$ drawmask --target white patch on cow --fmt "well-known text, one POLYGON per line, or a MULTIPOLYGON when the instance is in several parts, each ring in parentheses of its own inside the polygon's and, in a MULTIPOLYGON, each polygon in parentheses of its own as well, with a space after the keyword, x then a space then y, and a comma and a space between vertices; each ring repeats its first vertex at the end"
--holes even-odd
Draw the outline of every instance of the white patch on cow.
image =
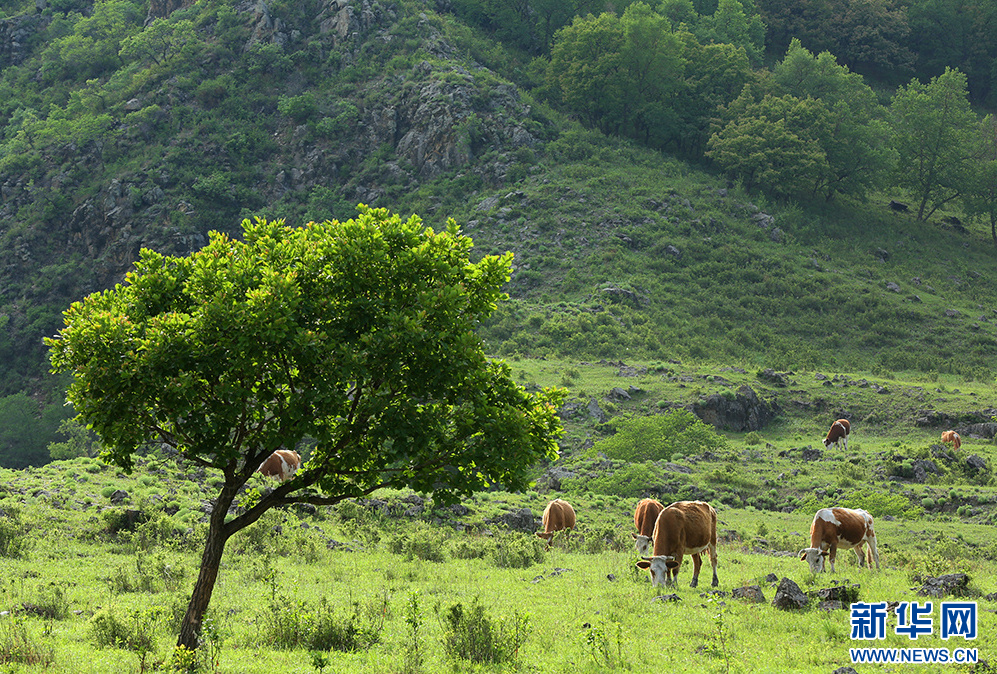
POLYGON ((819 510, 816 514, 816 518, 823 520, 832 524, 836 526, 840 526, 841 522, 835 517, 832 510, 827 508, 819 510))

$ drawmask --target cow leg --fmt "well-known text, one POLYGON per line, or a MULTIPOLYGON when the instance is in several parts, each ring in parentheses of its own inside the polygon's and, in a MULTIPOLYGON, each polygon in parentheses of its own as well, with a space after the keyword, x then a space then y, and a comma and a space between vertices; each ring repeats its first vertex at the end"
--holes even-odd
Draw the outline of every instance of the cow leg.
POLYGON ((863 545, 861 542, 853 548, 853 552, 854 551, 858 559, 858 564, 861 568, 865 566, 864 551, 863 545))
MULTIPOLYGON (((875 563, 877 571, 880 570, 880 564, 877 543, 875 536, 870 536, 867 540, 872 559, 875 563)), ((869 566, 871 567, 871 563, 869 566)))
POLYGON ((714 544, 709 546, 708 550, 712 568, 712 578, 711 587, 718 587, 717 564, 717 552, 716 545, 714 544))
POLYGON ((692 554, 693 564, 693 574, 691 582, 690 587, 695 588, 698 584, 698 579, 700 571, 702 564, 702 559, 701 554, 692 554))
POLYGON ((830 573, 835 573, 834 561, 835 563, 837 545, 835 544, 830 545, 828 557, 828 561, 830 568, 830 573))

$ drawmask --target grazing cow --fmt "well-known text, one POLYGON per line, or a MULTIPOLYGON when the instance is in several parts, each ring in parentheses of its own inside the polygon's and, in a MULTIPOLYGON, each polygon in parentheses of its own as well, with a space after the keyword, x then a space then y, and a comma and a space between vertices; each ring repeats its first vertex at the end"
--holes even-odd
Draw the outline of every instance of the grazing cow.
POLYGON ((543 512, 542 519, 542 523, 544 528, 543 532, 536 532, 536 536, 546 540, 548 545, 550 545, 554 532, 562 530, 566 530, 569 532, 575 527, 576 519, 574 510, 568 502, 560 499, 556 499, 549 502, 543 512))
POLYGON ((654 528, 659 514, 665 507, 655 499, 645 498, 638 503, 634 515, 634 521, 638 532, 631 535, 635 540, 635 545, 638 555, 646 558, 652 549, 654 528))
POLYGON ((833 574, 837 548, 840 542, 854 550, 858 558, 859 566, 871 565, 874 559, 877 570, 880 568, 876 537, 873 528, 873 518, 868 512, 859 509, 835 508, 822 508, 815 514, 811 527, 811 547, 803 549, 799 553, 801 561, 806 561, 809 565, 812 573, 825 571, 825 556, 830 564, 830 570, 833 574), (868 544, 868 560, 864 559, 862 549, 864 543, 868 544))
POLYGON ((953 449, 957 451, 961 446, 961 437, 956 431, 948 430, 941 433, 941 439, 942 443, 947 444, 951 443, 953 445, 953 449))
POLYGON ((282 482, 291 478, 300 466, 300 456, 297 452, 289 450, 277 450, 270 455, 259 467, 256 471, 261 473, 266 477, 272 477, 282 482))
POLYGON ((848 436, 850 432, 850 422, 845 419, 837 419, 831 426, 826 437, 823 441, 825 448, 829 447, 833 442, 837 448, 839 441, 843 441, 845 450, 847 451, 847 446, 848 436))
POLYGON ((706 549, 709 553, 713 572, 712 587, 718 586, 717 567, 717 539, 716 528, 717 514, 714 508, 707 503, 699 501, 680 501, 667 506, 658 515, 653 533, 654 555, 637 562, 635 566, 649 571, 653 586, 675 585, 684 554, 691 554, 694 566, 690 587, 696 587, 702 562, 701 553, 706 549))

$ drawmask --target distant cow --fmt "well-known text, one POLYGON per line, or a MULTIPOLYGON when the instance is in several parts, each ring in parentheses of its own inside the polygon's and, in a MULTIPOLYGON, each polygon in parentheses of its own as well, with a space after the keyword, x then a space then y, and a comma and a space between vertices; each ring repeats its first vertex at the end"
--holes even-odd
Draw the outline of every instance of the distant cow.
POLYGON ((850 422, 845 419, 837 419, 831 426, 826 437, 823 441, 825 448, 829 447, 833 443, 836 447, 840 441, 843 441, 844 448, 847 452, 847 446, 848 436, 850 432, 850 422))
POLYGON ((536 532, 536 536, 546 540, 549 546, 550 545, 554 532, 564 530, 569 532, 575 527, 576 521, 575 513, 571 505, 565 501, 560 499, 556 499, 549 502, 543 512, 542 519, 542 523, 544 528, 543 532, 536 532))
POLYGON ((638 503, 634 515, 634 521, 637 533, 631 534, 635 540, 635 545, 638 556, 647 557, 652 550, 654 528, 659 514, 665 507, 655 499, 645 498, 638 503))
POLYGON ((951 443, 954 450, 958 450, 961 446, 961 437, 956 431, 948 430, 941 433, 941 442, 947 444, 951 443))
POLYGON ((837 548, 840 541, 845 547, 854 549, 860 566, 871 566, 874 559, 878 571, 880 567, 876 536, 873 527, 873 518, 868 512, 859 509, 835 508, 822 508, 815 514, 811 527, 811 547, 802 549, 799 554, 801 561, 806 561, 809 565, 812 573, 825 571, 825 557, 830 565, 830 570, 833 574, 837 548), (863 544, 868 544, 868 560, 864 559, 862 552, 863 544))
POLYGON ((275 478, 282 482, 291 478, 300 466, 300 456, 297 452, 290 450, 277 450, 270 455, 259 467, 256 471, 261 473, 265 476, 275 478))
POLYGON ((709 553, 713 572, 712 587, 718 586, 717 567, 717 537, 716 530, 717 514, 713 507, 702 501, 680 501, 667 506, 658 515, 653 534, 654 555, 637 562, 635 566, 649 571, 653 586, 677 585, 677 574, 680 569, 684 554, 691 554, 694 566, 691 587, 696 587, 702 562, 701 553, 706 549, 709 553))

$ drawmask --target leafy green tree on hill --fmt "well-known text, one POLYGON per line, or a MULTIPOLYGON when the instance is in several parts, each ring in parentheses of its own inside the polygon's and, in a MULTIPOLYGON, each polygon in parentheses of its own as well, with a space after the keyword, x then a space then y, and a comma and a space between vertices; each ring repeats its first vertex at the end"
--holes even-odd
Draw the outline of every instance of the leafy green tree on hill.
POLYGON ((908 86, 900 88, 894 96, 890 108, 893 131, 893 144, 899 155, 894 181, 917 201, 916 215, 919 220, 926 220, 940 207, 963 196, 972 189, 973 169, 979 152, 977 130, 980 122, 968 102, 965 75, 957 70, 948 69, 925 85, 913 79, 908 86))
POLYGON ((766 94, 760 97, 757 90, 746 86, 740 97, 724 109, 723 116, 726 123, 709 138, 706 155, 722 168, 742 181, 746 189, 760 188, 774 195, 791 196, 811 193, 829 169, 827 154, 822 143, 828 136, 832 128, 831 116, 823 102, 809 97, 801 99, 788 94, 781 96, 766 94))
POLYGON ((357 218, 289 228, 281 222, 245 221, 243 242, 213 232, 208 246, 187 257, 167 257, 146 249, 124 284, 74 303, 65 313, 65 328, 48 341, 53 369, 74 375, 69 394, 83 422, 99 434, 109 460, 129 470, 138 447, 159 442, 177 449, 182 459, 220 473, 224 480, 213 506, 200 571, 178 638, 178 647, 197 648, 203 617, 210 600, 226 541, 273 507, 299 503, 330 505, 389 486, 429 492, 442 504, 498 483, 514 490, 526 487, 530 465, 554 457, 561 428, 554 409, 564 397, 558 390, 527 392, 515 383, 507 365, 487 359, 474 329, 495 307, 510 276, 511 253, 470 262, 472 243, 451 220, 444 232, 427 230, 415 215, 406 222, 384 210, 361 206, 357 218), (279 448, 293 448, 306 439, 316 446, 296 477, 245 503, 241 515, 228 514, 238 495, 264 459, 279 448))
POLYGON ((861 197, 880 185, 895 160, 890 143, 886 109, 879 104, 873 91, 858 74, 849 72, 848 68, 838 64, 832 53, 824 52, 815 57, 794 38, 784 59, 772 68, 772 78, 782 92, 801 98, 810 97, 821 101, 828 110, 832 123, 820 141, 827 158, 827 172, 818 178, 815 190, 829 200, 838 193, 861 197))
POLYGON ((989 222, 993 241, 997 246, 997 118, 989 114, 980 124, 979 139, 980 156, 975 166, 973 186, 963 201, 968 215, 981 217, 989 222))

